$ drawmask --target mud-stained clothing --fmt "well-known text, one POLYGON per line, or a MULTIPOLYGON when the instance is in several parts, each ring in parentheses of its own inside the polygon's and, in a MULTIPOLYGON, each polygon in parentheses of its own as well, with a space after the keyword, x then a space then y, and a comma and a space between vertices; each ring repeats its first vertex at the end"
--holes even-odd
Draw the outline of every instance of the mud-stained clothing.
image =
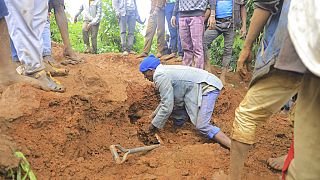
POLYGON ((186 120, 188 115, 191 121, 201 133, 211 139, 220 129, 210 124, 211 117, 214 107, 214 103, 218 96, 223 86, 219 78, 203 70, 196 68, 186 66, 172 65, 159 65, 156 69, 153 77, 156 87, 160 93, 161 101, 154 114, 156 114, 152 122, 153 125, 158 128, 163 128, 170 115, 176 120, 186 120), (213 86, 210 88, 205 85, 213 86))

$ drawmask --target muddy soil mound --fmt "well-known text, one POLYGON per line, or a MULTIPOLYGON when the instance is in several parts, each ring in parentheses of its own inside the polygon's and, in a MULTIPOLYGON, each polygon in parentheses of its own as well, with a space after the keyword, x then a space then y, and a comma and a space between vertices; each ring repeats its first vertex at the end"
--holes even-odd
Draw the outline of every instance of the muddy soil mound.
MULTIPOLYGON (((123 57, 116 54, 103 54, 99 55, 82 55, 87 62, 74 66, 70 66, 70 75, 64 78, 58 78, 67 88, 67 92, 62 94, 49 92, 44 92, 25 85, 13 85, 3 92, 0 102, 3 129, 5 133, 11 136, 17 145, 18 149, 26 155, 35 173, 39 179, 179 179, 211 179, 214 173, 220 171, 228 172, 229 156, 229 151, 201 137, 195 130, 192 124, 188 122, 176 132, 172 132, 172 121, 169 120, 166 126, 159 134, 164 142, 163 146, 148 153, 129 155, 128 161, 120 165, 115 165, 108 147, 112 144, 119 144, 128 148, 143 146, 138 134, 140 129, 149 125, 150 121, 148 117, 158 104, 159 98, 152 84, 146 81, 138 70, 139 60, 133 56, 123 57)), ((290 124, 283 115, 276 115, 267 123, 262 126, 257 133, 259 137, 257 142, 254 146, 255 150, 250 153, 246 166, 246 172, 255 175, 276 178, 280 175, 268 169, 265 160, 271 156, 278 156, 286 153, 290 143, 291 133, 290 124)), ((217 102, 212 122, 221 128, 226 134, 230 135, 235 110, 245 93, 247 84, 241 84, 233 73, 229 73, 227 79, 234 84, 223 90, 217 102)), ((60 60, 62 51, 60 47, 54 46, 55 58, 60 60)))

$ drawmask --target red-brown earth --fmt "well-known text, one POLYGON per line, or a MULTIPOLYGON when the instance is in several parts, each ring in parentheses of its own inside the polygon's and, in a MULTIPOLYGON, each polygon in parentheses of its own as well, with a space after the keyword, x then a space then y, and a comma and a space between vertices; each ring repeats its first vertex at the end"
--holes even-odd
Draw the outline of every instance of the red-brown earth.
MULTIPOLYGON (((17 150, 22 151, 28 159, 38 179, 212 179, 213 175, 221 170, 228 174, 230 152, 216 144, 208 141, 197 133, 193 125, 189 122, 175 133, 171 131, 172 123, 170 119, 165 127, 159 134, 163 141, 163 146, 147 153, 129 155, 128 160, 120 165, 115 164, 110 153, 109 146, 113 144, 120 144, 128 149, 145 145, 138 138, 138 133, 141 128, 149 125, 150 121, 148 117, 156 107, 159 100, 152 83, 148 82, 138 70, 140 60, 133 56, 123 57, 117 54, 108 54, 90 55, 78 54, 85 59, 84 63, 66 67, 70 69, 70 76, 58 78, 68 89, 65 93, 44 92, 24 84, 15 84, 10 86, 2 92, 0 102, 0 112, 1 134, 9 135, 11 139, 5 141, 15 142, 17 150)), ((269 157, 275 157, 286 153, 291 142, 291 128, 286 116, 280 113, 275 115, 257 130, 257 142, 250 151, 249 157, 245 164, 245 175, 256 177, 255 179, 277 179, 281 173, 270 170, 267 166, 266 161, 269 157)), ((222 92, 215 106, 215 110, 212 121, 228 135, 230 135, 234 118, 234 112, 247 90, 247 83, 241 83, 235 73, 228 73, 227 80, 230 84, 222 92)), ((62 48, 56 45, 53 48, 55 59, 62 60, 62 48)), ((168 64, 177 64, 172 59, 168 64)), ((215 69, 215 73, 220 69, 215 69)))

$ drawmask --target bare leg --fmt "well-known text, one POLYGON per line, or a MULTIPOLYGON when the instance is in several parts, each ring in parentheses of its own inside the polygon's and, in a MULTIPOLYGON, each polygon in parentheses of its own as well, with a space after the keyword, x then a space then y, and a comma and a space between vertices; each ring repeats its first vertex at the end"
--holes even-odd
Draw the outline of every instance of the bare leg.
POLYGON ((231 145, 231 156, 230 163, 231 161, 230 167, 230 171, 229 180, 240 180, 241 178, 241 173, 243 172, 244 162, 248 155, 249 149, 251 146, 252 145, 242 143, 234 140, 232 140, 231 145))
POLYGON ((58 27, 60 31, 64 46, 64 56, 76 61, 80 60, 79 59, 76 55, 71 46, 70 39, 69 40, 68 26, 67 17, 66 17, 64 9, 63 4, 61 4, 57 7, 55 7, 55 17, 58 27))

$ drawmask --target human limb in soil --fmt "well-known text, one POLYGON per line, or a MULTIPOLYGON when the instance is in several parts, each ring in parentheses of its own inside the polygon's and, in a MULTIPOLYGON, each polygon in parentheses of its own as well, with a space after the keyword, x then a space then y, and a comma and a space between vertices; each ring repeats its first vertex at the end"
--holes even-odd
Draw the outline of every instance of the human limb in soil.
POLYGON ((49 5, 50 11, 52 7, 54 10, 55 19, 59 29, 63 42, 64 46, 64 50, 63 55, 68 58, 74 61, 80 61, 80 59, 75 53, 71 46, 68 30, 68 23, 66 15, 64 9, 64 0, 55 0, 49 3, 49 5))
POLYGON ((47 17, 47 12, 48 6, 47 2, 39 0, 25 1, 6 0, 10 14, 6 18, 8 25, 8 30, 17 51, 18 56, 20 61, 21 61, 22 65, 17 68, 19 73, 24 76, 34 78, 37 82, 41 89, 48 91, 63 92, 65 91, 65 87, 61 85, 58 81, 54 80, 49 73, 45 71, 45 67, 43 62, 42 51, 41 35, 43 31, 47 17), (34 5, 30 8, 24 9, 31 3, 34 5))

